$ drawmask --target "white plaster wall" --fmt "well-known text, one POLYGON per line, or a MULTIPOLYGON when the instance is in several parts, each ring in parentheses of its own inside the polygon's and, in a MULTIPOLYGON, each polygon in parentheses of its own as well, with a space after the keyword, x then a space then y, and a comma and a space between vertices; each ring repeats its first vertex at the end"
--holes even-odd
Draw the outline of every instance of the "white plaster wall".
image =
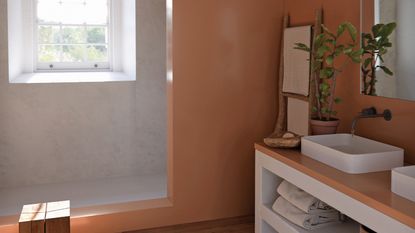
MULTIPOLYGON (((124 73, 130 77, 136 77, 136 44, 135 37, 130 35, 136 35, 136 26, 135 22, 137 18, 134 9, 136 9, 136 0, 116 0, 112 2, 113 9, 112 10, 113 16, 112 21, 114 25, 122 25, 120 26, 113 26, 113 30, 112 41, 113 45, 119 49, 112 50, 113 55, 112 67, 113 71, 118 72, 124 73)), ((147 20, 143 21, 148 23, 151 16, 147 20)), ((140 5, 145 7, 145 3, 140 5)), ((153 3, 157 5, 157 1, 153 3)))
MULTIPOLYGON (((385 62, 383 64, 394 72, 394 76, 390 76, 379 70, 376 75, 377 75, 377 80, 376 87, 377 95, 388 97, 396 97, 397 93, 397 70, 396 61, 397 49, 396 32, 389 37, 394 47, 388 49, 388 53, 383 57, 385 62)), ((379 15, 380 23, 386 23, 397 22, 397 0, 379 0, 379 15)))
MULTIPOLYGON (((22 69, 23 52, 21 46, 23 38, 24 38, 22 29, 23 25, 22 21, 23 21, 22 11, 17 9, 22 9, 22 0, 15 0, 10 2, 7 6, 9 12, 15 12, 15 14, 11 14, 8 23, 8 27, 10 31, 8 41, 14 41, 17 43, 12 43, 9 47, 9 52, 12 56, 9 57, 10 63, 14 65, 9 66, 10 77, 14 77, 20 74, 22 69)), ((3 31, 2 29, 2 34, 4 34, 3 31)), ((5 26, 7 25, 2 25, 5 26)))
POLYGON ((33 1, 27 0, 8 0, 8 14, 9 12, 8 20, 8 25, 9 31, 8 35, 9 49, 9 79, 14 79, 22 73, 28 73, 33 72, 33 52, 32 48, 33 44, 32 37, 33 39, 33 30, 30 29, 33 28, 33 20, 32 20, 34 16, 32 11, 33 7, 33 1))
POLYGON ((67 181, 86 180, 158 173, 166 173, 166 104, 165 35, 165 0, 137 0, 138 21, 137 28, 137 82, 46 84, 8 84, 7 43, 6 27, 7 23, 7 0, 0 0, 0 188, 22 186, 46 183, 58 183, 67 181))
POLYGON ((382 23, 397 22, 397 27, 396 31, 391 37, 391 39, 393 46, 385 57, 385 65, 394 71, 394 76, 392 77, 385 74, 381 71, 377 72, 378 83, 376 85, 378 95, 388 97, 415 100, 415 93, 413 90, 415 86, 415 67, 413 63, 415 51, 415 46, 412 45, 415 40, 415 27, 413 27, 414 20, 415 0, 379 0, 380 8, 380 22, 382 23))
POLYGON ((415 48, 414 44, 415 38, 415 29, 414 25, 415 19, 414 15, 415 7, 415 0, 397 0, 397 22, 398 26, 397 31, 397 78, 397 98, 409 99, 410 100, 415 100, 415 68, 414 63, 415 55, 415 48))
MULTIPOLYGON (((135 65, 133 64, 136 57, 136 53, 132 53, 131 51, 136 51, 136 49, 133 37, 129 36, 132 33, 136 34, 136 30, 135 25, 132 20, 136 18, 133 11, 128 10, 136 6, 134 0, 122 0, 121 4, 122 12, 123 12, 122 17, 122 24, 121 22, 122 27, 121 31, 122 37, 122 55, 121 57, 123 69, 122 70, 128 75, 134 77, 136 73, 135 65)), ((145 19, 145 22, 150 22, 149 25, 154 25, 148 20, 152 19, 150 14, 148 18, 140 18, 140 21, 145 19)), ((140 8, 145 7, 145 4, 141 4, 140 8)), ((157 5, 157 2, 153 3, 157 5)), ((145 32, 148 33, 148 31, 145 32)))

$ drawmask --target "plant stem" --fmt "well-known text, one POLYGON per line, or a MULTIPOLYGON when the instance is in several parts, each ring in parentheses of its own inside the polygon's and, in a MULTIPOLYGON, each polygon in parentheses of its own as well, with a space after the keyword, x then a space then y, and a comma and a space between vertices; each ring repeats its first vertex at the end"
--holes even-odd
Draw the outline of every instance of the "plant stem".
POLYGON ((369 86, 369 95, 375 95, 376 93, 375 84, 376 86, 376 66, 379 58, 375 52, 373 56, 377 56, 376 57, 375 59, 371 59, 373 60, 371 70, 371 74, 370 76, 371 78, 369 86))
POLYGON ((315 72, 315 77, 314 77, 316 97, 317 111, 319 120, 322 120, 321 106, 320 97, 321 97, 320 94, 319 85, 320 87, 320 72, 318 71, 315 72))
MULTIPOLYGON (((314 72, 314 84, 316 101, 317 115, 319 120, 322 120, 323 118, 321 111, 320 94, 319 85, 320 87, 320 75, 321 67, 315 67, 315 64, 312 65, 312 69, 314 72)), ((314 47, 313 50, 311 53, 311 56, 314 60, 316 56, 316 52, 314 47)))
POLYGON ((328 112, 329 110, 328 115, 328 119, 326 120, 330 121, 332 113, 333 105, 334 101, 334 97, 336 86, 337 73, 338 74, 336 70, 335 73, 332 78, 332 83, 330 93, 330 98, 328 112))
POLYGON ((328 117, 328 121, 330 120, 332 115, 334 102, 335 96, 334 98, 336 87, 337 75, 341 73, 344 68, 348 65, 350 61, 349 60, 345 62, 344 62, 340 68, 341 69, 335 69, 334 65, 333 67, 335 71, 332 78, 331 92, 330 97, 329 106, 328 111, 329 109, 328 117))
POLYGON ((363 69, 363 65, 362 67, 361 71, 362 69, 363 79, 363 94, 367 94, 368 85, 367 82, 368 75, 369 71, 364 68, 363 69))

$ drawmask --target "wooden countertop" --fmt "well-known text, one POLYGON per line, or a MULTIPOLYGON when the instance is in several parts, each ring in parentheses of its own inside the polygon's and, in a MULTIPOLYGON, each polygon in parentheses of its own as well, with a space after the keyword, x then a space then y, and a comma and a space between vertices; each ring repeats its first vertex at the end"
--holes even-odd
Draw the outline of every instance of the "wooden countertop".
POLYGON ((271 148, 262 143, 256 143, 255 149, 303 173, 365 204, 370 207, 375 209, 388 216, 397 220, 402 223, 415 229, 415 203, 395 194, 391 190, 391 171, 362 174, 348 174, 305 156, 298 150, 276 149, 271 148))

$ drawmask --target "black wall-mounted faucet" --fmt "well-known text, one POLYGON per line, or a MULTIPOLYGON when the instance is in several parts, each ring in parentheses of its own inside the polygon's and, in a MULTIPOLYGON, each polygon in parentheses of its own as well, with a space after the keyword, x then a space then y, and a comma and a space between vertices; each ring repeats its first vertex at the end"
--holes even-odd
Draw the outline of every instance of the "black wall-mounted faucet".
POLYGON ((353 134, 354 136, 355 132, 356 125, 359 119, 370 118, 383 118, 387 121, 391 121, 392 119, 392 113, 389 109, 383 110, 385 111, 381 114, 378 114, 376 109, 375 107, 371 107, 369 108, 363 109, 361 113, 359 115, 355 117, 352 123, 351 132, 352 136, 353 134))

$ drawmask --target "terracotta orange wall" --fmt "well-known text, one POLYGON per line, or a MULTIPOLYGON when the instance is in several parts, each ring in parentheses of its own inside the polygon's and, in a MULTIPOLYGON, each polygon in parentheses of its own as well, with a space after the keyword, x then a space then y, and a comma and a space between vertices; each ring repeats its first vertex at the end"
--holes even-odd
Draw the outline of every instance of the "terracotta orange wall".
MULTIPOLYGON (((339 96, 343 98, 344 102, 338 107, 340 117, 342 121, 340 128, 341 132, 350 132, 350 128, 353 117, 364 107, 375 106, 381 111, 386 108, 391 109, 394 115, 392 122, 387 122, 382 119, 376 119, 362 120, 358 123, 357 134, 405 148, 405 158, 408 163, 415 164, 415 144, 413 141, 415 134, 415 102, 379 97, 364 96, 360 94, 359 67, 358 65, 351 64, 346 70, 340 78, 338 92, 339 96)), ((348 20, 355 25, 360 25, 360 0, 350 0, 346 1, 334 0, 285 0, 286 4, 285 12, 290 13, 293 23, 297 24, 312 23, 314 18, 314 10, 323 7, 325 16, 325 21, 329 28, 333 28, 344 20, 348 20)))
POLYGON ((375 21, 375 2, 372 0, 364 0, 362 3, 362 10, 364 13, 362 14, 361 31, 367 33, 371 32, 372 26, 374 25, 375 21))
MULTIPOLYGON (((158 226, 252 214, 254 210, 254 157, 253 142, 260 140, 270 132, 273 127, 276 108, 276 78, 282 15, 284 3, 280 0, 174 0, 174 56, 173 111, 173 207, 77 219, 72 220, 72 233, 111 233, 158 226)), ((339 116, 342 120, 341 131, 348 132, 353 116, 363 107, 374 105, 380 109, 390 108, 395 115, 393 122, 389 123, 379 120, 370 120, 359 122, 358 134, 404 147, 407 151, 407 161, 415 164, 415 148, 410 137, 415 133, 415 126, 412 122, 415 117, 415 103, 405 101, 363 96, 359 95, 359 67, 351 64, 340 79, 338 94, 345 100, 339 108, 339 116)), ((285 11, 290 13, 294 24, 304 24, 313 22, 314 9, 323 6, 325 10, 325 20, 331 28, 346 19, 359 25, 359 0, 340 1, 326 0, 285 0, 285 11)))
POLYGON ((111 233, 144 228, 253 214, 254 210, 254 154, 253 143, 260 140, 272 131, 276 114, 276 81, 282 13, 282 0, 238 0, 174 0, 174 26, 173 36, 174 42, 173 123, 173 207, 72 220, 72 233, 111 233))

